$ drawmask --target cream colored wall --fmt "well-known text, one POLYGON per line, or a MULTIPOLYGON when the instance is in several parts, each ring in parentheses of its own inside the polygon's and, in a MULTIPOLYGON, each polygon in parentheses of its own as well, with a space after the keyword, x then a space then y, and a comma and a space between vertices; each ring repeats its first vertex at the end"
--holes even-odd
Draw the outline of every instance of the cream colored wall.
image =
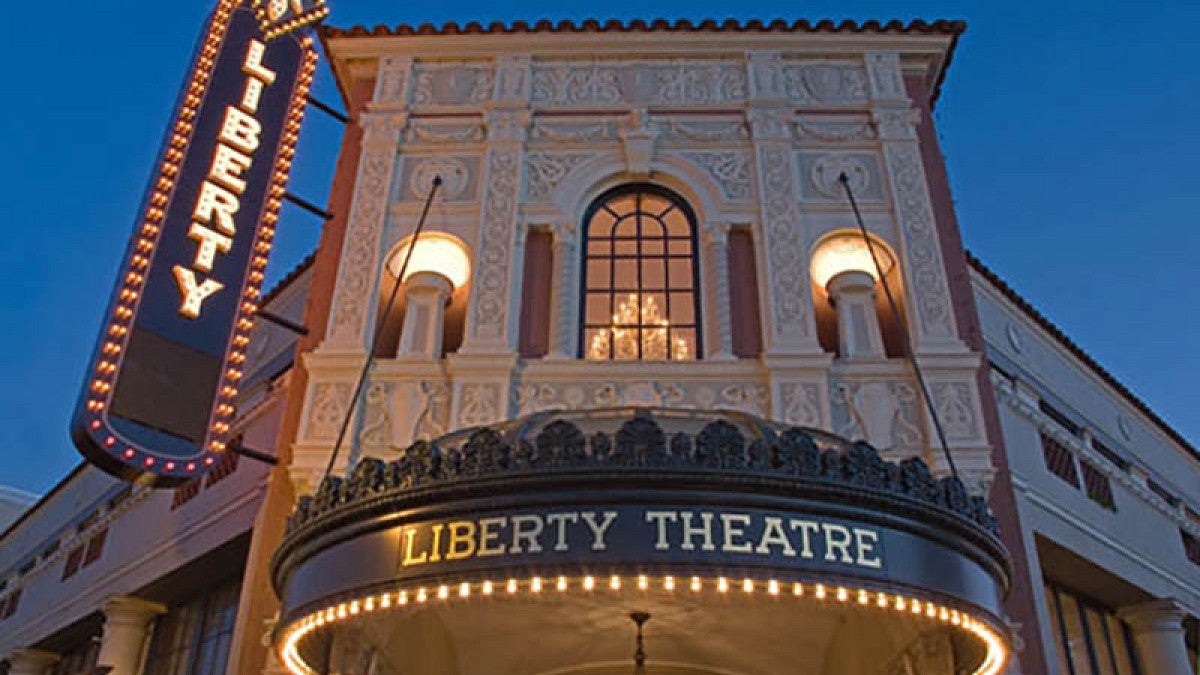
POLYGON ((929 421, 910 371, 898 360, 851 364, 834 359, 818 345, 808 270, 810 249, 824 234, 854 225, 836 176, 851 174, 869 229, 896 251, 903 265, 909 323, 960 470, 973 492, 990 486, 991 465, 974 374, 980 361, 958 339, 914 125, 914 109, 902 88, 905 71, 937 72, 947 37, 713 34, 578 36, 544 35, 332 40, 335 69, 375 76, 375 99, 361 119, 366 136, 327 338, 306 360, 312 373, 292 476, 310 490, 320 476, 346 410, 373 324, 383 254, 411 232, 434 174, 446 179, 426 226, 466 241, 476 260, 462 350, 441 362, 383 360, 373 369, 342 464, 362 455, 393 457, 413 440, 549 408, 618 405, 720 406, 869 439, 892 457, 922 455, 938 466, 929 421), (635 180, 665 185, 687 199, 697 213, 705 359, 678 363, 598 363, 577 360, 580 219, 590 202, 606 189, 635 180), (554 232, 556 256, 550 357, 522 362, 516 352, 524 235, 531 226, 554 232), (725 234, 732 225, 751 228, 757 250, 764 352, 762 359, 731 359, 725 234))

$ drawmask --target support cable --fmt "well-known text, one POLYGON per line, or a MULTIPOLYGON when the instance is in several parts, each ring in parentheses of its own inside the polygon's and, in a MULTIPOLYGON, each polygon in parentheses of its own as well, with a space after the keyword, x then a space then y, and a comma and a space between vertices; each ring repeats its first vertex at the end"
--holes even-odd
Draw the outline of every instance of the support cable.
POLYGON ((887 300, 894 322, 900 327, 899 331, 905 356, 913 368, 917 381, 937 435, 943 455, 954 478, 960 478, 955 462, 950 452, 943 428, 921 368, 914 352, 907 324, 899 310, 897 302, 890 288, 874 243, 869 234, 850 185, 848 176, 843 171, 838 178, 845 191, 856 220, 859 231, 865 241, 887 300))
POLYGON ((413 233, 400 270, 392 287, 386 303, 381 311, 382 320, 378 321, 375 331, 367 348, 367 355, 360 373, 323 476, 323 479, 331 474, 354 413, 356 405, 360 397, 370 370, 374 362, 376 347, 386 327, 386 318, 390 313, 397 297, 414 251, 416 242, 422 232, 435 195, 442 182, 441 176, 435 176, 413 233))

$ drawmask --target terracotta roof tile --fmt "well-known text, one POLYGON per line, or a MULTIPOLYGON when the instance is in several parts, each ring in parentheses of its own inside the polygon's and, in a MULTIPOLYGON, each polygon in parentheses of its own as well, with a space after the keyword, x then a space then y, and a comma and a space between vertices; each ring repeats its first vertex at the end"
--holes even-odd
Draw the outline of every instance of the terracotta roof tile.
POLYGON ((873 20, 863 21, 822 19, 817 21, 776 19, 767 21, 755 19, 744 21, 733 19, 718 20, 708 19, 694 22, 687 19, 670 20, 662 18, 651 20, 636 19, 628 21, 613 19, 603 21, 593 18, 578 22, 570 20, 553 21, 545 19, 532 22, 520 20, 508 23, 498 21, 489 23, 471 22, 461 25, 456 22, 445 23, 440 26, 428 23, 416 25, 402 24, 390 27, 381 24, 370 28, 361 25, 345 28, 326 26, 322 28, 323 36, 328 38, 378 36, 435 36, 493 34, 619 32, 826 32, 872 33, 910 33, 959 35, 966 29, 965 22, 957 20, 914 21, 905 22, 895 19, 884 22, 873 20))
POLYGON ((1155 413, 1150 407, 1110 373, 1059 328, 968 250, 966 254, 970 266, 986 279, 1010 301, 1111 387, 1151 421, 1165 434, 1196 458, 1200 460, 1200 451, 1164 420, 1155 413))

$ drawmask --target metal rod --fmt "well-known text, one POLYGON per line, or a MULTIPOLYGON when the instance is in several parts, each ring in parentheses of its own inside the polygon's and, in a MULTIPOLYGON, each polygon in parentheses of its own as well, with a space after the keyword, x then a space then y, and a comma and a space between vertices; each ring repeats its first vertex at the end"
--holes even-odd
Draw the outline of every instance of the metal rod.
POLYGON ((236 443, 227 444, 227 449, 232 452, 241 456, 273 466, 278 465, 278 460, 275 456, 265 452, 251 449, 236 443))
POLYGON ((307 102, 326 114, 344 124, 348 124, 350 120, 348 116, 310 95, 308 95, 307 102))
POLYGON ((956 465, 950 453, 946 437, 923 374, 916 357, 906 323, 899 310, 897 302, 888 283, 874 243, 869 234, 852 191, 847 174, 842 172, 838 179, 844 188, 856 220, 859 231, 865 241, 878 275, 880 284, 883 288, 893 319, 900 328, 900 334, 905 356, 912 366, 941 446, 941 449, 952 475, 956 478, 960 478, 956 465))
POLYGON ((386 318, 391 311, 403 282, 404 277, 415 248, 415 244, 423 229, 435 195, 442 183, 441 176, 435 176, 418 221, 410 240, 403 263, 390 292, 388 299, 381 311, 382 320, 378 321, 375 331, 367 348, 367 354, 355 387, 326 468, 322 478, 329 476, 333 468, 352 419, 356 404, 360 397, 371 367, 374 363, 376 346, 386 327, 386 318))
POLYGON ((334 217, 332 213, 319 207, 313 203, 298 196, 290 192, 284 192, 284 198, 285 200, 325 220, 329 220, 334 217))
POLYGON ((268 311, 265 309, 261 308, 256 311, 257 316, 267 321, 299 335, 304 336, 308 336, 310 331, 307 327, 293 322, 285 318, 268 311))

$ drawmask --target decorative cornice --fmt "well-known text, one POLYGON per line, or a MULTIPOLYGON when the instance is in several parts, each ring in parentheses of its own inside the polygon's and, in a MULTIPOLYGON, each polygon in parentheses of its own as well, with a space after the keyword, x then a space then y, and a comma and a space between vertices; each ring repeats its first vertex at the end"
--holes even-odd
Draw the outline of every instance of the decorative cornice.
POLYGON ((865 443, 853 443, 824 432, 772 423, 744 413, 640 408, 619 408, 604 410, 542 412, 496 425, 463 430, 431 442, 415 442, 395 462, 362 459, 349 478, 326 477, 315 495, 300 498, 288 530, 298 536, 311 529, 324 527, 353 511, 431 488, 468 486, 474 482, 593 475, 598 479, 635 479, 639 474, 674 475, 739 489, 756 481, 790 484, 789 493, 822 492, 854 494, 857 502, 885 501, 897 509, 933 510, 971 530, 997 534, 996 522, 983 498, 969 496, 960 480, 951 476, 935 480, 924 462, 916 458, 897 463, 884 461, 875 448, 865 443))
POLYGON ((1069 432, 1019 394, 1016 385, 1003 376, 993 373, 991 378, 999 400, 1034 424, 1039 431, 1045 433, 1074 454, 1083 458, 1110 478, 1115 480, 1191 535, 1200 538, 1200 527, 1186 517, 1182 509, 1170 504, 1150 490, 1148 486, 1081 441, 1079 437, 1069 432))

